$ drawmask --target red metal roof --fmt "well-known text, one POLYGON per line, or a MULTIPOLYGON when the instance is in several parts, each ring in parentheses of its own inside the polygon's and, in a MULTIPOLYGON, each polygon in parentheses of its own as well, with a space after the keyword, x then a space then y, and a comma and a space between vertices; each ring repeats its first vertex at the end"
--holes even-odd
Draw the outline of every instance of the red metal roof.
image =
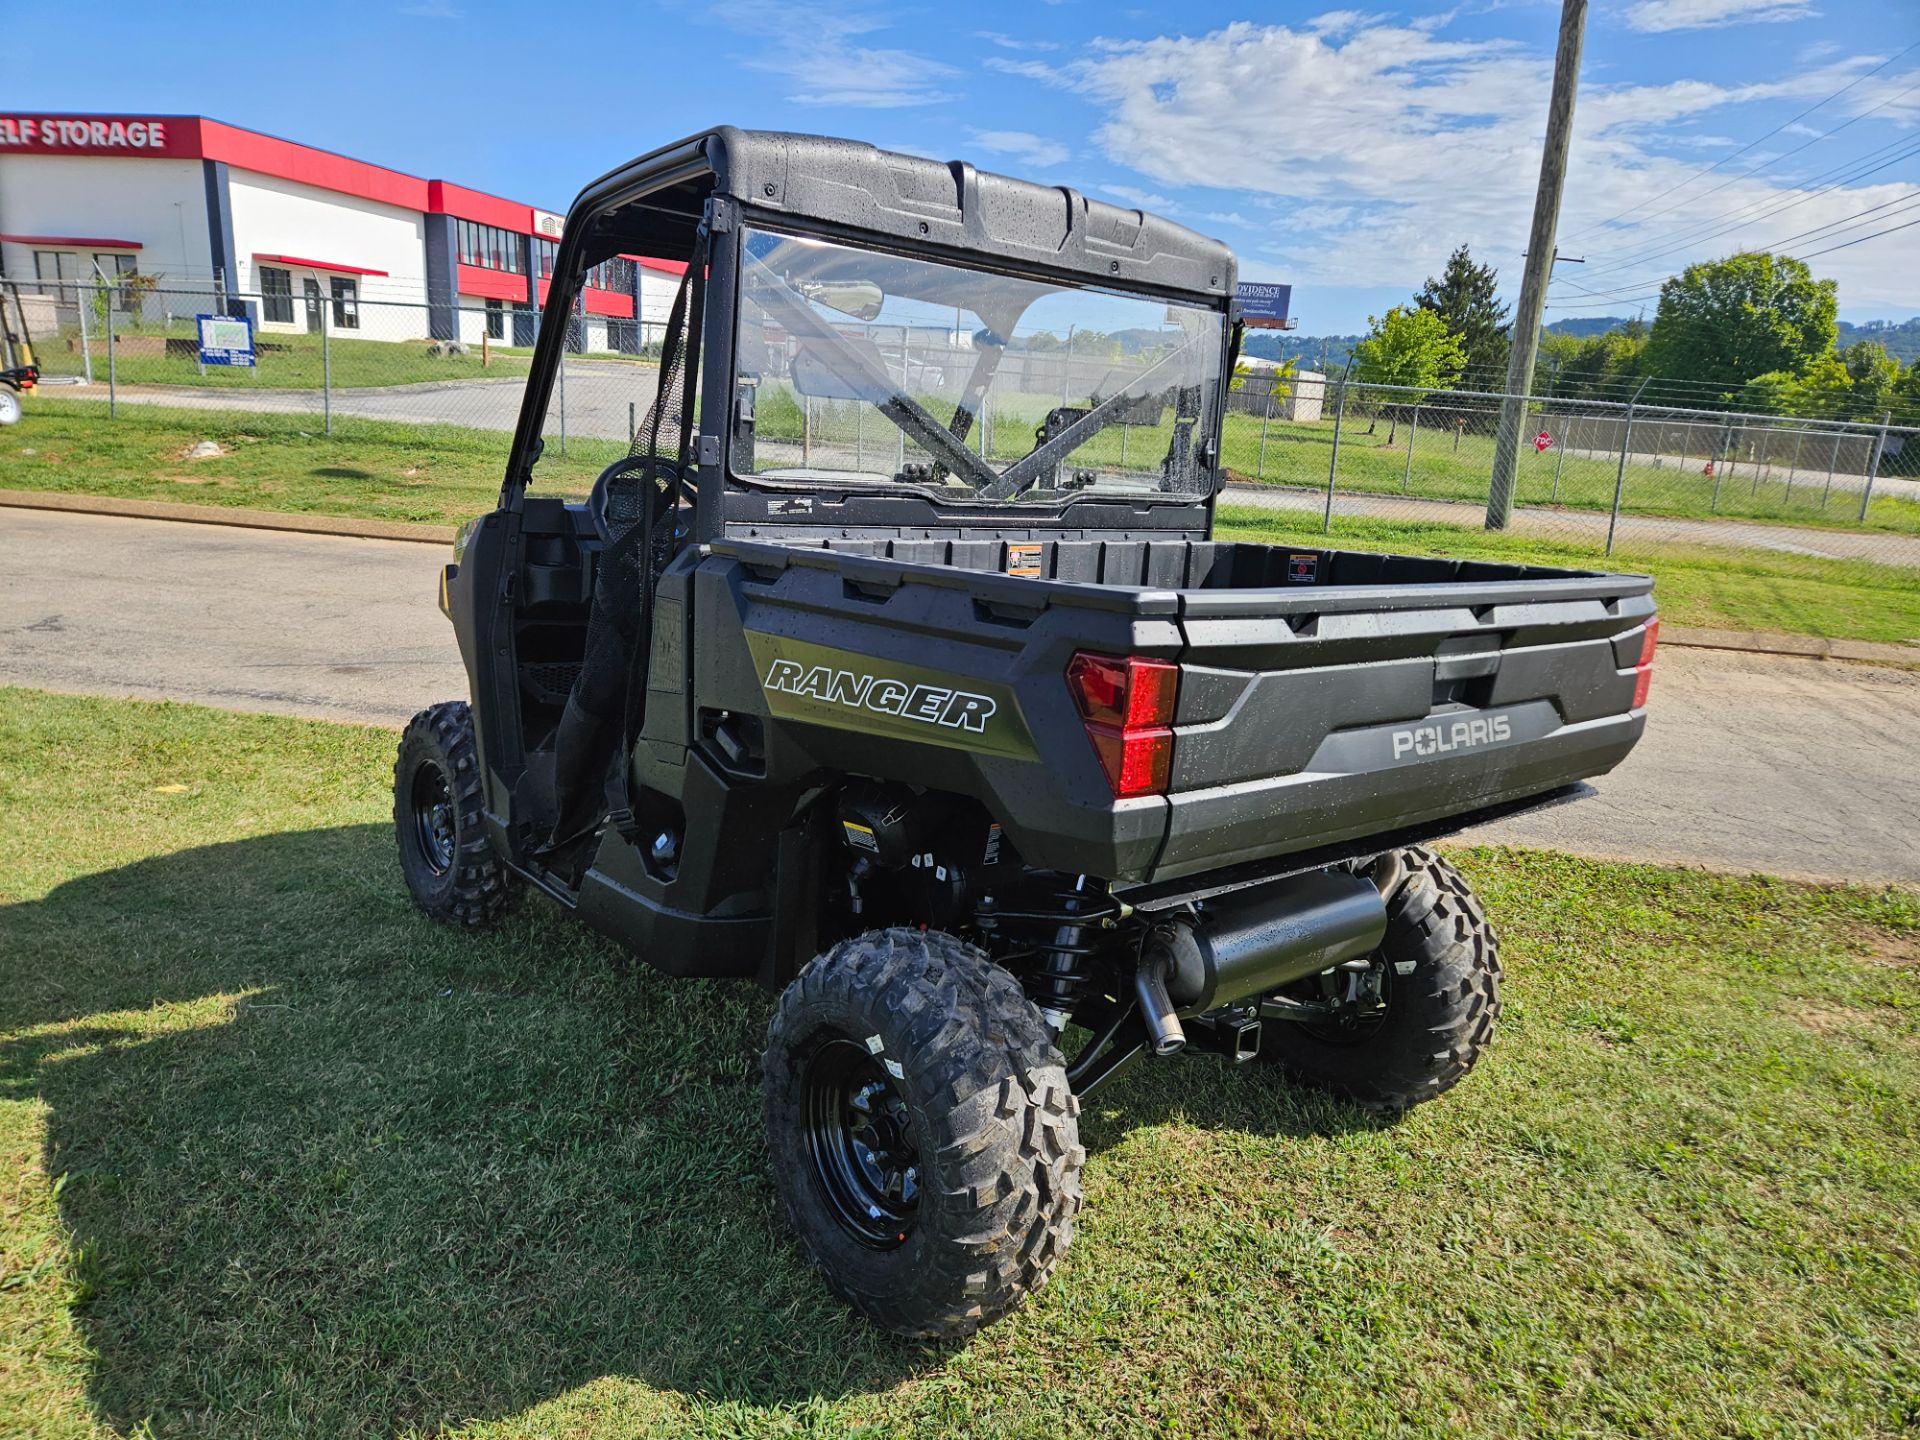
POLYGON ((294 267, 365 276, 384 277, 389 275, 388 271, 352 265, 274 254, 262 254, 256 252, 253 257, 257 261, 294 267))
POLYGON ((0 241, 28 245, 39 245, 63 248, 84 248, 140 250, 144 246, 138 241, 123 239, 5 234, 0 234, 0 241))

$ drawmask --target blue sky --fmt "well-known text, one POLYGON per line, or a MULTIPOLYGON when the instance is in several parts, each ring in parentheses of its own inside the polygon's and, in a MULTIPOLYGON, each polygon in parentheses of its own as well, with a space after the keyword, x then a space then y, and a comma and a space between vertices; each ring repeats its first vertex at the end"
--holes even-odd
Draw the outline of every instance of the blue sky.
MULTIPOLYGON (((203 3, 195 6, 67 3, 14 8, 6 23, 6 108, 198 113, 560 210, 581 183, 627 157, 714 122, 823 132, 993 168, 1164 211, 1235 246, 1247 278, 1291 281, 1303 332, 1346 333, 1410 294, 1464 240, 1517 292, 1560 6, 1550 0, 1471 0, 1340 9, 1324 4, 1191 3, 1131 8, 1088 0, 950 5, 822 0, 721 0, 714 4, 524 3, 442 0, 306 5, 203 3)), ((1817 273, 1838 279, 1843 319, 1920 315, 1920 227, 1846 244, 1920 216, 1920 0, 1592 0, 1561 249, 1589 262, 1561 268, 1548 318, 1650 311, 1659 279, 1689 261, 1760 244, 1810 256, 1817 273)))

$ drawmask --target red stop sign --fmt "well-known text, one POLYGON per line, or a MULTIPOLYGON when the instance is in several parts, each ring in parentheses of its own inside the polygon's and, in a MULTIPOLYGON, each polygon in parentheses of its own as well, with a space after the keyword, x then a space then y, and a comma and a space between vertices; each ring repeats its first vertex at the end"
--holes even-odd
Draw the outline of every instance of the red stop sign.
POLYGON ((1553 439, 1549 432, 1542 430, 1534 437, 1533 444, 1536 452, 1545 452, 1553 445, 1553 439))

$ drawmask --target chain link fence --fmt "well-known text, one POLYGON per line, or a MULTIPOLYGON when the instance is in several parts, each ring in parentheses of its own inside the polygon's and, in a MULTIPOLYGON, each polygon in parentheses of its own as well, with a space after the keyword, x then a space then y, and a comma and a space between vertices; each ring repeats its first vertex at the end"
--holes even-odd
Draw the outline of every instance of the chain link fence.
MULTIPOLYGON (((368 297, 350 285, 306 281, 277 294, 99 276, 88 282, 7 282, 6 331, 30 336, 47 392, 105 400, 113 414, 133 406, 307 416, 323 435, 350 421, 402 426, 420 441, 504 448, 517 419, 540 312, 535 307, 467 298, 437 306, 424 295, 368 297), (255 320, 254 366, 203 364, 195 317, 235 313, 255 320)), ((1710 546, 1920 570, 1920 432, 1915 427, 1528 396, 1509 534, 1597 558, 1672 547, 1710 546)), ((1229 395, 1224 430, 1225 505, 1264 514, 1288 534, 1322 533, 1351 548, 1441 550, 1484 529, 1503 395, 1465 390, 1425 390, 1301 376, 1255 378, 1229 395)), ((573 492, 624 450, 655 396, 660 326, 581 311, 570 317, 570 348, 548 407, 541 483, 573 492)), ((1011 351, 1002 357, 968 443, 996 461, 1025 455, 1054 409, 1123 385, 1149 357, 1075 350, 1071 335, 1061 349, 1011 351)), ((758 396, 759 463, 867 470, 879 458, 900 469, 932 458, 859 403, 803 395, 773 363, 758 396)), ((911 393, 939 394, 973 369, 978 353, 957 330, 874 325, 867 336, 911 393)), ((1167 452, 1173 420, 1156 407, 1097 436, 1087 460, 1123 471, 1152 472, 1167 452)))
MULTIPOLYGON (((368 297, 355 286, 309 280, 285 292, 234 291, 216 284, 172 285, 96 277, 88 282, 7 281, 4 310, 10 352, 29 344, 46 393, 105 400, 113 414, 128 406, 312 416, 328 435, 345 418, 510 434, 517 420, 541 311, 531 306, 462 297, 450 306, 419 298, 368 297), (253 321, 253 365, 208 364, 200 350, 198 317, 244 314, 253 321)), ((582 311, 570 316, 569 348, 545 428, 556 460, 585 442, 585 461, 605 463, 611 445, 625 446, 653 395, 662 324, 582 311)))
MULTIPOLYGON (((1865 423, 1526 396, 1511 532, 1608 554, 1662 545, 1714 545, 1920 567, 1920 430, 1882 421, 1865 423)), ((1230 485, 1224 502, 1319 516, 1325 534, 1389 533, 1395 525, 1485 526, 1503 394, 1426 390, 1352 382, 1314 382, 1305 403, 1283 380, 1263 393, 1231 395, 1224 445, 1230 485)))

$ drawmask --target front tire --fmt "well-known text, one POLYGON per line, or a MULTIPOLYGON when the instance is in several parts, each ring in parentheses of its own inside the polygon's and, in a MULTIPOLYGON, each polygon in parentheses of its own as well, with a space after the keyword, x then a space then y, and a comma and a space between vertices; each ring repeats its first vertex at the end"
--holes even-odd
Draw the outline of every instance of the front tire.
MULTIPOLYGON (((1466 1076, 1490 1044, 1501 1008, 1498 939, 1469 884, 1445 859, 1416 846, 1381 858, 1375 868, 1376 880, 1385 877, 1388 924, 1382 944, 1372 957, 1379 1002, 1353 1006, 1329 1021, 1266 1020, 1259 1054, 1278 1062, 1295 1078, 1349 1099, 1378 1114, 1395 1115, 1445 1092, 1466 1076)), ((1335 972, 1287 986, 1281 995, 1305 1003, 1326 1003, 1346 975, 1335 972)))
POLYGON ((0 426, 10 426, 18 423, 22 419, 23 407, 18 394, 11 386, 0 384, 0 426))
POLYGON ((764 1063, 766 1129, 775 1184, 800 1243, 834 1292, 879 1326, 907 1338, 960 1338, 1015 1308, 1052 1273, 1070 1243, 1085 1156, 1077 1131, 1078 1104, 1041 1016, 1013 977, 972 946, 944 933, 895 928, 856 936, 813 960, 788 987, 770 1025, 764 1063))
POLYGON ((470 707, 464 702, 443 702, 416 714, 403 733, 395 762, 394 817, 401 868, 413 901, 432 919, 476 930, 496 922, 511 905, 516 889, 513 876, 494 853, 484 823, 480 763, 470 707))

